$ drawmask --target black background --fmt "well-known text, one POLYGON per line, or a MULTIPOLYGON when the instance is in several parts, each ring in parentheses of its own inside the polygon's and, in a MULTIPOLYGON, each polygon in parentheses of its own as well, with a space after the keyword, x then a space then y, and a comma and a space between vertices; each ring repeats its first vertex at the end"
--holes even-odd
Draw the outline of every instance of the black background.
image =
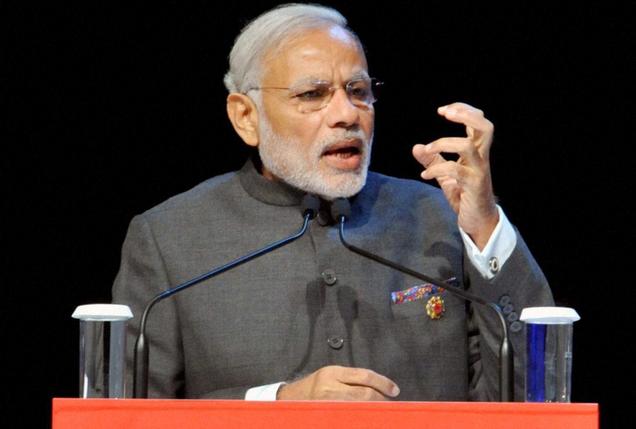
MULTIPOLYGON (((118 268, 120 247, 131 217, 213 175, 240 168, 247 152, 225 117, 225 92, 222 81, 231 44, 243 24, 276 2, 229 3, 169 2, 92 5, 55 2, 51 6, 1 3, 3 36, 1 65, 2 101, 6 108, 2 125, 3 244, 2 307, 2 421, 8 422, 21 411, 20 426, 49 426, 51 398, 77 396, 78 323, 69 316, 77 305, 110 300, 110 286, 118 268)), ((519 227, 552 285, 557 303, 577 308, 583 319, 575 325, 573 402, 600 402, 602 427, 628 427, 629 406, 634 402, 633 340, 631 310, 633 306, 632 227, 634 116, 634 32, 630 5, 541 2, 530 5, 447 2, 340 2, 324 2, 341 10, 367 47, 371 74, 387 82, 378 105, 372 169, 395 176, 419 178, 420 167, 410 156, 411 145, 462 132, 459 127, 446 124, 434 113, 437 106, 460 100, 482 108, 497 127, 492 159, 495 190, 510 220, 519 227)))

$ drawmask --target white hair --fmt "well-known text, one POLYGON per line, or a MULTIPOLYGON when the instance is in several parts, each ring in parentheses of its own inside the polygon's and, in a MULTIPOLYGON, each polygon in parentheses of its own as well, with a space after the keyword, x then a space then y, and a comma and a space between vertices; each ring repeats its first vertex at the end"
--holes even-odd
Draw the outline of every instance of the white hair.
POLYGON ((334 9, 314 4, 294 4, 284 4, 264 13, 246 25, 236 39, 229 56, 230 67, 224 78, 225 85, 229 92, 236 92, 245 93, 250 89, 259 86, 262 73, 262 61, 265 55, 272 53, 275 48, 280 48, 285 40, 309 29, 331 26, 339 26, 345 29, 359 42, 358 38, 347 26, 347 19, 334 9))

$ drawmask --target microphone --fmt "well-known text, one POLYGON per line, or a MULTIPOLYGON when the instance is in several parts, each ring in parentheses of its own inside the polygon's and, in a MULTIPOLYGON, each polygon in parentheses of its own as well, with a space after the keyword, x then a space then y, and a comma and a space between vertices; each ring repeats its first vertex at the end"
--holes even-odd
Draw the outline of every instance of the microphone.
POLYGON ((306 194, 301 203, 301 212, 304 219, 303 224, 299 231, 288 237, 270 244, 258 250, 252 252, 235 260, 162 292, 151 299, 145 308, 140 321, 139 332, 135 345, 133 363, 133 398, 147 398, 148 390, 149 354, 148 343, 145 337, 145 330, 149 313, 155 304, 188 288, 249 261, 286 245, 301 237, 308 229, 309 221, 315 219, 320 206, 319 198, 310 194, 306 194))
POLYGON ((448 283, 425 275, 350 244, 344 238, 344 226, 346 221, 351 215, 351 209, 349 201, 344 198, 338 198, 331 204, 331 215, 339 224, 339 234, 342 244, 351 251, 365 257, 409 275, 446 290, 466 300, 480 304, 495 311, 501 324, 502 340, 500 345, 499 368, 499 384, 500 402, 512 402, 514 397, 513 354, 510 344, 507 325, 503 313, 497 304, 487 301, 480 297, 448 283))

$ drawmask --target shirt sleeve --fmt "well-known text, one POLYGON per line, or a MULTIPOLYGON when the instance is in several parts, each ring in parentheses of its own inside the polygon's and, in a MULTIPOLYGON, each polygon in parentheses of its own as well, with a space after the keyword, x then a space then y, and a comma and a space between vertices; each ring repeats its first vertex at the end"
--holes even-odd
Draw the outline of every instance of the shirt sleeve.
POLYGON ((512 253, 517 243, 517 237, 514 229, 499 205, 496 206, 499 214, 499 221, 486 245, 481 252, 469 236, 459 227, 468 258, 471 262, 484 278, 491 279, 498 273, 512 253))
POLYGON ((254 401, 275 401, 277 398, 277 393, 281 385, 286 384, 283 382, 276 383, 267 385, 254 387, 247 390, 245 396, 245 400, 254 401))

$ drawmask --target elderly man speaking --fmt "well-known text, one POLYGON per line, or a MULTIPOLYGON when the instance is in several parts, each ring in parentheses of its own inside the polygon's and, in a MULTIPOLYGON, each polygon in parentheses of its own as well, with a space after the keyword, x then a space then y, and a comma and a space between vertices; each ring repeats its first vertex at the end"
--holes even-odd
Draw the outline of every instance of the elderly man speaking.
MULTIPOLYGON (((372 148, 377 81, 370 74, 361 42, 338 11, 317 5, 288 4, 264 13, 242 29, 230 53, 230 67, 225 77, 228 116, 239 137, 256 151, 240 171, 214 177, 132 219, 122 251, 121 267, 113 288, 114 301, 130 305, 136 317, 131 324, 129 347, 131 351, 144 305, 158 293, 293 233, 301 222, 300 203, 306 192, 321 197, 321 210, 308 232, 295 242, 235 268, 159 303, 148 319, 147 337, 150 343, 149 388, 150 397, 367 400, 491 400, 497 398, 499 325, 489 310, 350 252, 342 245, 328 208, 339 197, 349 199, 348 241, 371 252, 437 278, 454 279, 458 286, 505 308, 512 346, 519 357, 525 349, 517 314, 524 306, 551 305, 552 297, 545 278, 521 238, 494 200, 488 157, 494 128, 480 110, 459 102, 440 107, 436 113, 467 128, 465 138, 445 138, 413 147, 413 156, 423 165, 423 179, 436 179, 441 189, 418 181, 393 178, 368 171, 372 148), (422 292, 416 299, 391 299, 414 290, 422 292), (456 161, 445 160, 443 153, 457 154, 456 161)), ((516 397, 522 398, 522 366, 515 360, 516 397)))

